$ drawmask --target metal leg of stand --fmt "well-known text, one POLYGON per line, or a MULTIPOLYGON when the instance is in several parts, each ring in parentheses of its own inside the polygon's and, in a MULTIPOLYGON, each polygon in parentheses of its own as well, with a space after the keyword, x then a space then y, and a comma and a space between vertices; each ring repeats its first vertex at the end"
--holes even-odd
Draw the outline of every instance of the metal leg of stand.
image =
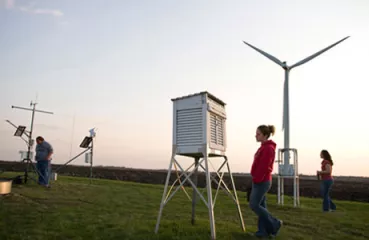
POLYGON ((297 191, 298 189, 297 194, 297 201, 299 207, 300 205, 300 195, 299 188, 300 190, 299 185, 300 187, 299 182, 299 178, 298 176, 297 183, 297 191))
POLYGON ((45 177, 41 175, 37 168, 32 162, 32 161, 28 159, 24 159, 23 161, 25 165, 26 163, 24 174, 24 183, 26 184, 30 178, 32 180, 37 184, 39 183, 38 179, 33 178, 29 173, 32 169, 37 175, 37 176, 41 176, 43 178, 45 177))
POLYGON ((294 206, 295 208, 297 203, 296 200, 297 193, 296 184, 296 179, 297 181, 296 176, 294 176, 293 186, 293 190, 294 202, 294 206))
POLYGON ((284 179, 282 176, 281 181, 281 204, 284 205, 284 179))
POLYGON ((24 179, 25 185, 27 183, 28 179, 28 169, 29 165, 27 164, 29 164, 27 161, 25 170, 24 175, 24 179))
POLYGON ((174 155, 172 155, 168 170, 168 171, 166 179, 163 193, 158 216, 157 221, 156 227, 155 229, 155 233, 157 233, 159 228, 161 218, 164 205, 165 205, 165 199, 167 192, 169 181, 171 173, 172 166, 174 161, 174 155))
POLYGON ((281 204, 281 178, 278 174, 277 182, 278 186, 277 193, 277 203, 280 204, 281 204))
POLYGON ((231 179, 232 187, 236 201, 237 208, 240 222, 242 230, 245 231, 245 227, 244 222, 242 215, 242 213, 239 202, 235 185, 232 172, 231 171, 228 161, 228 160, 225 156, 225 160, 227 161, 227 167, 229 175, 231 179))
POLYGON ((298 162, 298 156, 297 149, 294 150, 295 162, 295 169, 297 178, 296 181, 296 196, 297 206, 300 206, 300 190, 299 179, 298 162))
MULTIPOLYGON (((192 212, 191 223, 193 226, 195 223, 195 210, 197 201, 196 196, 197 198, 197 194, 195 189, 193 186, 192 208, 192 212)), ((195 160, 195 169, 193 181, 194 184, 197 188, 198 180, 198 171, 199 157, 196 157, 195 160)))
POLYGON ((216 239, 215 220, 214 217, 214 212, 212 194, 211 181, 209 167, 208 158, 207 154, 204 154, 204 159, 205 163, 206 183, 208 202, 208 208, 210 225, 211 235, 211 239, 214 240, 216 239))

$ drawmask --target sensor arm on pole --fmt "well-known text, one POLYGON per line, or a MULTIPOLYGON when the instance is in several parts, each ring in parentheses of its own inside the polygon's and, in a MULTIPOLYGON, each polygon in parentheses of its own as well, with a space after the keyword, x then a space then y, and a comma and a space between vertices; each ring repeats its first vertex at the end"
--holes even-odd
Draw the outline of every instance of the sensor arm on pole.
POLYGON ((24 140, 27 145, 28 147, 29 145, 28 141, 21 136, 21 139, 24 140))
MULTIPOLYGON (((16 128, 19 128, 9 120, 6 120, 6 122, 7 122, 11 125, 16 128)), ((30 134, 26 133, 30 131, 24 131, 23 134, 24 134, 28 137, 30 136, 28 135, 30 134)), ((24 140, 23 137, 22 139, 24 140)))
POLYGON ((92 148, 90 147, 89 147, 83 151, 79 154, 68 161, 55 170, 55 172, 57 172, 62 168, 69 164, 71 162, 76 159, 84 153, 90 150, 92 148))
POLYGON ((44 113, 51 114, 53 114, 53 112, 51 112, 40 110, 33 109, 21 107, 13 106, 10 107, 15 108, 16 108, 24 110, 32 111, 44 113))

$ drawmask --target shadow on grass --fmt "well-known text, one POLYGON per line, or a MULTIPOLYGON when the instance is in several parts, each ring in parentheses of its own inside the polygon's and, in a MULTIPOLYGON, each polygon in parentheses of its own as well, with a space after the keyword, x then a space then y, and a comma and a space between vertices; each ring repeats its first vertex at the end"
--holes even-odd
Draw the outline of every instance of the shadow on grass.
MULTIPOLYGON (((211 239, 211 235, 209 231, 208 234, 202 234, 197 235, 196 233, 180 234, 177 235, 172 233, 164 233, 156 235, 157 234, 152 234, 150 238, 146 237, 151 235, 146 232, 147 231, 142 231, 142 233, 138 232, 137 233, 136 237, 138 237, 137 239, 141 239, 164 240, 173 240, 194 239, 202 239, 211 239)), ((249 240, 261 239, 254 236, 253 233, 246 233, 234 232, 232 233, 226 237, 227 236, 217 236, 217 238, 223 239, 242 240, 246 240, 251 239, 249 240)), ((128 237, 127 239, 135 239, 130 236, 131 238, 128 237)))
POLYGON ((253 233, 248 232, 244 233, 240 232, 235 232, 231 234, 232 236, 231 240, 238 240, 253 239, 260 239, 256 237, 255 237, 253 233))

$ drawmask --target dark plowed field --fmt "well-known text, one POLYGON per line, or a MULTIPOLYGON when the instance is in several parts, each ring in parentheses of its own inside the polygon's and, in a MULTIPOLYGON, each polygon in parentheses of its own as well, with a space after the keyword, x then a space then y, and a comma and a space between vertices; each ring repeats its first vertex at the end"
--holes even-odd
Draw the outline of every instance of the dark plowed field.
MULTIPOLYGON (((150 170, 110 167, 93 167, 93 178, 100 178, 124 181, 128 181, 153 184, 164 184, 166 176, 166 170, 150 170)), ((365 178, 336 177, 334 187, 331 194, 332 198, 342 200, 369 202, 369 181, 365 178)), ((316 198, 320 197, 319 192, 319 181, 318 181, 312 177, 302 177, 300 180, 300 196, 316 198)), ((90 168, 83 166, 68 165, 58 171, 59 175, 82 177, 88 177, 90 173, 90 168)), ((245 192, 245 195, 239 197, 245 197, 247 191, 251 186, 251 179, 249 176, 240 174, 234 174, 234 179, 237 190, 245 192)), ((0 169, 7 171, 24 171, 24 164, 17 162, 12 162, 0 161, 0 169)), ((285 195, 292 195, 292 186, 293 182, 292 179, 285 179, 285 195)), ((203 173, 199 173, 198 182, 199 187, 205 187, 205 176, 203 173)), ((273 177, 273 184, 270 193, 277 193, 277 179, 273 177)), ((228 176, 224 176, 224 180, 230 189, 232 189, 230 179, 228 176)), ((172 172, 170 181, 171 183, 176 180, 176 173, 172 172)), ((57 169, 60 165, 53 165, 53 170, 57 169)), ((188 182, 184 185, 191 186, 188 182)), ((214 183, 214 188, 218 187, 214 183)))

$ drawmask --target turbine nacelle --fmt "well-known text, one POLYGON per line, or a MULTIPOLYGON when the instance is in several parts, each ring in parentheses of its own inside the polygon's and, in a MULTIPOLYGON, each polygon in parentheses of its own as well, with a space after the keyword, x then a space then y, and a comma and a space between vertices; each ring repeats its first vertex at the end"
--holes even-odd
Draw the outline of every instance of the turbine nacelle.
POLYGON ((282 62, 282 63, 281 67, 286 70, 289 70, 289 66, 288 66, 286 61, 282 62))

